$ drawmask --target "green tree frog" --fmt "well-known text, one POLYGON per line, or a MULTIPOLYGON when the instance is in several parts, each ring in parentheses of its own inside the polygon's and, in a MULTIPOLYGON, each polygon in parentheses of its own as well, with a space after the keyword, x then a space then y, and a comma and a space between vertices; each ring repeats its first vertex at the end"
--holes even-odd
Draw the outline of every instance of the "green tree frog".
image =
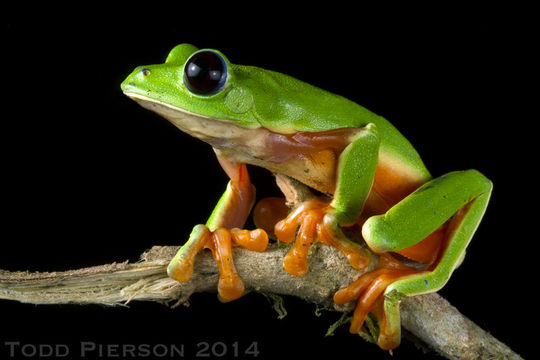
POLYGON ((354 268, 365 269, 372 260, 366 246, 381 257, 375 270, 367 272, 351 284, 335 293, 334 302, 341 304, 357 301, 350 327, 351 334, 365 331, 364 321, 371 312, 379 324, 378 345, 384 349, 392 349, 399 345, 401 336, 399 304, 402 298, 436 291, 443 287, 464 256, 465 251, 486 209, 493 184, 477 170, 454 171, 433 179, 415 149, 391 123, 354 102, 283 74, 255 67, 232 64, 220 51, 182 44, 173 48, 164 63, 137 67, 121 85, 123 92, 144 107, 160 114, 181 130, 210 144, 230 181, 206 223, 195 226, 189 238, 168 266, 168 275, 181 282, 188 281, 192 275, 195 255, 204 248, 211 249, 219 269, 218 295, 225 300, 234 300, 243 294, 244 284, 234 267, 231 246, 241 246, 254 251, 266 251, 269 234, 292 246, 283 260, 283 268, 293 276, 303 276, 308 270, 308 248, 317 240, 340 249, 354 268), (254 204, 255 192, 248 175, 246 163, 295 179, 325 195, 302 203, 290 211, 272 200, 262 205, 266 225, 251 231, 243 228, 254 204), (347 238, 344 228, 357 227, 366 243, 362 244, 347 238), (424 264, 424 268, 410 267, 405 258, 424 264))

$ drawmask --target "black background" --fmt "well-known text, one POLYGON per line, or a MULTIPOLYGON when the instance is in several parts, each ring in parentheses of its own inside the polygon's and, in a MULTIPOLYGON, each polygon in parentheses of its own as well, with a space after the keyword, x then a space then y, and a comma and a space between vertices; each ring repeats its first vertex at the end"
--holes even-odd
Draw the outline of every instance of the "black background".
MULTIPOLYGON (((178 9, 150 4, 131 6, 114 15, 108 7, 6 10, 2 15, 1 98, 1 237, 0 268, 11 270, 57 271, 127 260, 136 261, 140 253, 154 245, 175 245, 183 243, 194 224, 204 222, 227 182, 209 146, 178 131, 165 120, 139 107, 120 92, 119 84, 135 66, 163 61, 169 50, 178 43, 189 42, 197 46, 220 49, 234 63, 248 64, 283 72, 353 100, 390 120, 416 147, 434 176, 453 170, 476 168, 493 180, 495 193, 462 265, 440 293, 469 318, 527 358, 532 354, 532 332, 525 328, 536 315, 525 310, 535 308, 529 291, 534 268, 533 231, 526 207, 535 195, 534 164, 527 160, 533 145, 526 137, 534 135, 532 115, 519 113, 527 99, 515 95, 527 81, 525 68, 527 57, 522 41, 526 34, 519 18, 504 11, 431 9, 406 13, 392 9, 376 13, 360 9, 312 9, 295 13, 284 7, 245 13, 242 9, 207 6, 178 9)), ((281 321, 263 296, 254 293, 229 304, 220 304, 213 294, 195 294, 189 308, 170 309, 160 304, 133 302, 129 307, 77 306, 36 306, 0 300, 0 357, 9 356, 5 341, 38 344, 69 344, 75 353, 81 340, 107 344, 184 344, 192 355, 199 342, 258 343, 261 359, 274 359, 284 355, 389 358, 387 354, 349 334, 344 326, 331 338, 323 335, 340 314, 327 312, 316 318, 314 306, 293 298, 284 299, 289 315, 281 321)), ((275 192, 269 173, 250 167, 260 195, 275 192)), ((405 340, 393 358, 420 358, 420 351, 405 340)))

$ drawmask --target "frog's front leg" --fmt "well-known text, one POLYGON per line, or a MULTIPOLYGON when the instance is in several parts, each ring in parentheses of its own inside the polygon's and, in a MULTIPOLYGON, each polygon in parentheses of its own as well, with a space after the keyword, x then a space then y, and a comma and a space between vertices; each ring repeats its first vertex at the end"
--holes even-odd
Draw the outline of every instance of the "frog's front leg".
POLYGON ((392 349, 400 344, 400 318, 399 305, 402 298, 436 291, 442 288, 463 258, 465 251, 485 211, 492 189, 492 183, 476 170, 453 172, 427 182, 390 209, 384 214, 371 217, 364 224, 362 230, 363 237, 372 250, 383 255, 383 260, 391 259, 389 252, 403 252, 422 245, 428 249, 432 238, 442 238, 441 246, 436 259, 423 271, 415 271, 391 261, 373 271, 362 276, 354 283, 336 293, 333 299, 338 303, 344 303, 358 297, 357 304, 351 325, 351 332, 358 333, 368 312, 373 310, 379 319, 380 331, 378 343, 382 349, 392 349), (380 309, 374 308, 378 302, 380 309))
POLYGON ((211 250, 219 269, 220 274, 218 286, 218 295, 225 300, 232 300, 241 296, 244 290, 244 283, 236 271, 232 257, 232 246, 239 245, 251 250, 260 252, 265 251, 268 244, 268 236, 264 230, 258 229, 251 231, 241 229, 244 225, 253 204, 255 195, 254 188, 250 182, 246 165, 229 161, 225 158, 218 156, 221 165, 230 178, 227 188, 217 204, 205 225, 200 224, 195 226, 188 240, 181 248, 169 264, 167 271, 170 277, 178 281, 183 282, 190 280, 193 273, 193 265, 195 257, 200 250, 207 248, 211 250))
POLYGON ((337 170, 336 186, 333 198, 329 203, 318 199, 307 201, 301 204, 284 219, 277 223, 274 230, 276 237, 281 241, 287 243, 294 243, 283 262, 284 269, 292 275, 303 276, 308 270, 308 264, 307 257, 310 245, 317 240, 321 241, 337 248, 343 252, 352 266, 357 269, 364 269, 369 263, 371 258, 367 251, 359 244, 350 240, 342 233, 341 226, 353 225, 358 219, 371 188, 377 166, 380 140, 377 130, 373 124, 369 124, 361 130, 353 141, 340 154, 337 170))

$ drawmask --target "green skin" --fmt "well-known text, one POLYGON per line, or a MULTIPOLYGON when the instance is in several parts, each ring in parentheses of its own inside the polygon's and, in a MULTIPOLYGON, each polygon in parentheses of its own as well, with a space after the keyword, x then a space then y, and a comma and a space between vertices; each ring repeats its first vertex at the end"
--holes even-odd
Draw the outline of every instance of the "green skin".
MULTIPOLYGON (((234 161, 249 163, 265 167, 274 172, 280 172, 280 166, 260 159, 264 149, 257 149, 246 140, 238 140, 242 131, 264 128, 276 133, 291 134, 300 131, 315 132, 343 128, 355 128, 362 129, 339 156, 336 187, 331 204, 334 230, 357 219, 370 191, 379 159, 382 155, 392 158, 395 164, 423 182, 422 186, 395 205, 386 214, 370 217, 363 226, 362 234, 369 247, 376 252, 398 251, 418 243, 447 221, 467 204, 467 210, 453 232, 441 260, 433 271, 404 277, 387 287, 384 306, 388 323, 396 333, 400 332, 399 302, 402 297, 428 293, 442 288, 463 258, 465 251, 485 211, 492 188, 491 182, 476 170, 452 172, 433 180, 415 149, 388 121, 353 102, 282 74, 254 67, 231 64, 220 51, 212 50, 222 56, 227 66, 227 81, 221 90, 209 97, 190 93, 183 80, 185 62, 200 49, 188 44, 180 44, 171 51, 165 63, 136 68, 121 85, 123 92, 142 105, 161 114, 183 130, 211 144, 218 153, 234 161), (199 122, 204 122, 206 126, 198 127, 199 122)), ((226 190, 206 225, 212 231, 219 227, 223 212, 231 193, 226 190)), ((171 263, 177 261, 185 248, 193 245, 201 230, 196 226, 190 238, 171 263)))

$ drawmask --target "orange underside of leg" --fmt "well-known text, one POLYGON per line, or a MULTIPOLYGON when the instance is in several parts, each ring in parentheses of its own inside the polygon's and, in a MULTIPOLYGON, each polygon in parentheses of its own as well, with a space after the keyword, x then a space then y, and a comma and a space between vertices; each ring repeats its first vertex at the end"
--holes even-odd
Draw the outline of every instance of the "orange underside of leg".
POLYGON ((410 247, 395 252, 406 257, 413 260, 426 264, 431 264, 437 258, 442 244, 444 240, 446 232, 444 226, 435 231, 423 240, 416 244, 410 247))

